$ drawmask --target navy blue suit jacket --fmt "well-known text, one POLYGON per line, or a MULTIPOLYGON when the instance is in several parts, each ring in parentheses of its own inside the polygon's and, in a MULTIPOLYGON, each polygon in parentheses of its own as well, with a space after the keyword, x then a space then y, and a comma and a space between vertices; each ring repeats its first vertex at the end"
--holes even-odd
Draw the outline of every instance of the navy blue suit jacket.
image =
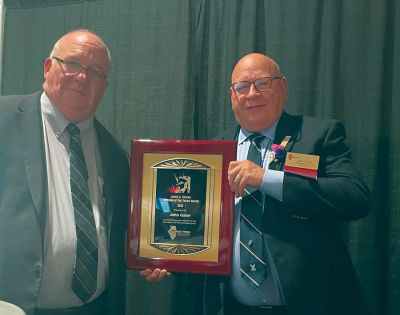
MULTIPOLYGON (((346 134, 343 124, 335 120, 326 120, 303 116, 294 116, 284 112, 281 117, 277 127, 274 143, 280 144, 285 136, 292 136, 286 147, 287 151, 320 156, 318 181, 285 172, 283 184, 283 198, 282 203, 266 195, 263 223, 263 235, 268 245, 278 272, 284 295, 290 315, 369 314, 367 304, 359 287, 353 265, 338 227, 339 221, 360 219, 369 213, 369 191, 355 167, 348 147, 345 143, 346 134)), ((205 283, 203 310, 203 314, 216 314, 222 311, 228 278, 208 276, 205 283)), ((233 130, 229 130, 219 138, 223 139, 236 139, 240 127, 233 130)), ((272 168, 281 169, 284 164, 274 164, 272 168)))

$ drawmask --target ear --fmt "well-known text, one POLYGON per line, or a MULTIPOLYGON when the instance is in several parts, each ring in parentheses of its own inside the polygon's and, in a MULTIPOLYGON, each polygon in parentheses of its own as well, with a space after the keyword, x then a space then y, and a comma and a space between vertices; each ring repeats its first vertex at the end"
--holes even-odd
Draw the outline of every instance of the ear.
POLYGON ((44 79, 46 79, 47 74, 52 66, 53 64, 53 59, 52 59, 49 57, 48 56, 44 62, 43 71, 44 75, 44 79))
POLYGON ((284 77, 283 77, 282 81, 283 79, 284 91, 284 99, 286 102, 287 98, 288 84, 288 83, 287 79, 288 78, 284 77))
POLYGON ((285 86, 286 90, 288 87, 288 82, 286 77, 284 75, 283 79, 285 86))

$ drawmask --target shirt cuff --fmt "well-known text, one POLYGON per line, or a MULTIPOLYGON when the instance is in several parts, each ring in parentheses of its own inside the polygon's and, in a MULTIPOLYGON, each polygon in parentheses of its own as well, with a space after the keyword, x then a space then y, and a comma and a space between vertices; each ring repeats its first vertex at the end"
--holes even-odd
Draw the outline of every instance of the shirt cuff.
POLYGON ((267 169, 265 172, 263 180, 260 189, 261 192, 270 196, 277 200, 282 201, 283 195, 283 184, 284 172, 280 171, 273 170, 267 169))

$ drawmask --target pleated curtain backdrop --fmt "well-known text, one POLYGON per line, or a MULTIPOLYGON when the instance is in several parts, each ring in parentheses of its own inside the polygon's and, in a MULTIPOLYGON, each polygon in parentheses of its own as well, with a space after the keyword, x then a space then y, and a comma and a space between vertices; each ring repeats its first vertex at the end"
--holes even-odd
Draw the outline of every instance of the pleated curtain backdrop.
MULTIPOLYGON (((400 0, 394 0, 290 0, 86 0, 59 1, 55 0, 7 0, 6 5, 3 51, 2 95, 28 93, 41 89, 43 78, 43 62, 49 53, 55 40, 71 29, 88 28, 101 35, 110 48, 113 60, 109 87, 96 116, 114 133, 128 151, 131 138, 206 139, 212 138, 234 123, 229 96, 230 73, 237 60, 245 54, 254 51, 268 54, 280 64, 282 71, 288 79, 289 93, 286 109, 291 113, 339 119, 344 121, 355 160, 373 194, 373 211, 369 217, 360 221, 342 224, 342 230, 363 288, 375 315, 396 315, 400 313, 400 223, 400 142, 399 138, 400 130, 400 0)), ((201 292, 201 275, 176 274, 161 283, 148 284, 133 271, 128 271, 127 314, 196 314, 201 292)))

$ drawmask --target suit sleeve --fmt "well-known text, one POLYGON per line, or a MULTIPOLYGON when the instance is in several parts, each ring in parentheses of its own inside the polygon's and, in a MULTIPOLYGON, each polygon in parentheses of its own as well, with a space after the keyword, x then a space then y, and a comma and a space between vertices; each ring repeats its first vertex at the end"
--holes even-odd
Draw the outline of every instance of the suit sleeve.
MULTIPOLYGON (((291 217, 306 220, 353 220, 361 218, 365 216, 369 213, 369 190, 361 178, 361 176, 354 165, 349 148, 345 143, 346 133, 343 124, 336 121, 323 130, 322 137, 316 137, 312 141, 312 145, 314 152, 308 154, 316 154, 320 156, 320 161, 318 171, 318 180, 313 180, 308 178, 287 173, 285 173, 283 187, 282 211, 287 211, 291 217)), ((294 152, 297 152, 294 145, 294 152)))

